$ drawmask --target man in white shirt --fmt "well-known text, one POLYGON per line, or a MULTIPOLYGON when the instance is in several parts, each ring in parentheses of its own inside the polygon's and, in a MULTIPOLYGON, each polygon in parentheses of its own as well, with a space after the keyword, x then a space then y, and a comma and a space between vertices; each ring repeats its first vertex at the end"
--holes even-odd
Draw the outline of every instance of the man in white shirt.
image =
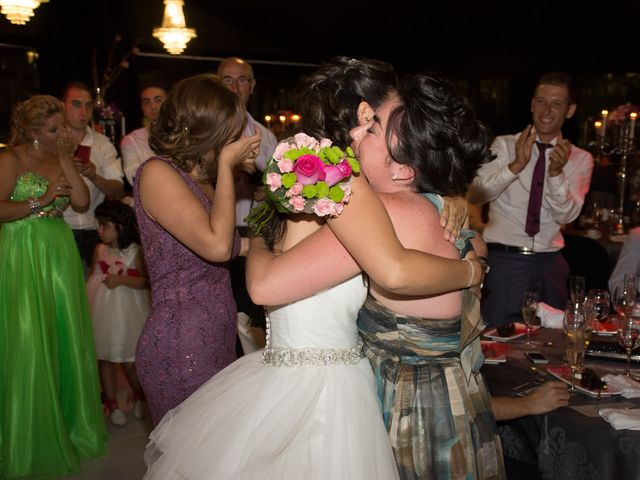
POLYGON ((486 278, 482 304, 482 310, 486 322, 494 326, 521 320, 521 304, 524 291, 538 291, 540 301, 563 310, 568 296, 566 283, 570 270, 560 251, 564 245, 561 226, 574 220, 579 214, 588 190, 593 166, 592 156, 587 152, 570 144, 560 133, 565 120, 575 115, 576 103, 572 77, 566 74, 553 72, 542 76, 536 85, 531 103, 533 126, 529 125, 519 134, 496 137, 492 148, 496 158, 480 168, 469 192, 469 199, 472 204, 490 203, 489 221, 485 227, 483 235, 489 249, 488 262, 491 268, 486 278))
POLYGON ((91 199, 88 211, 84 213, 78 213, 68 208, 63 216, 72 229, 86 269, 90 267, 94 248, 100 240, 97 234, 98 225, 94 213, 95 208, 107 197, 117 199, 123 195, 122 166, 116 150, 107 137, 95 131, 89 126, 93 113, 93 98, 90 88, 86 85, 79 82, 71 82, 64 87, 61 97, 65 110, 65 116, 67 124, 77 145, 85 146, 84 152, 88 155, 79 155, 78 150, 76 156, 76 165, 89 189, 91 199))
MULTIPOLYGON (((241 173, 235 184, 236 194, 236 224, 242 234, 246 234, 246 223, 244 219, 256 202, 264 200, 261 181, 252 179, 260 179, 261 171, 264 170, 278 143, 274 134, 255 119, 247 112, 247 122, 243 135, 252 135, 255 129, 260 129, 262 133, 260 150, 255 160, 257 171, 254 177, 241 173)), ((230 57, 221 61, 216 71, 227 88, 235 93, 241 100, 246 110, 249 100, 255 89, 256 83, 252 67, 249 63, 239 57, 230 57)), ((245 257, 239 257, 231 263, 231 273, 233 289, 238 311, 246 313, 252 320, 253 326, 259 326, 263 321, 262 309, 251 302, 245 283, 245 257)))
POLYGON ((144 126, 131 132, 122 139, 120 147, 122 157, 124 173, 130 185, 133 187, 134 177, 139 165, 154 154, 149 145, 149 125, 158 117, 161 106, 167 95, 167 89, 158 84, 149 84, 142 87, 140 91, 141 107, 144 119, 143 122, 144 126))

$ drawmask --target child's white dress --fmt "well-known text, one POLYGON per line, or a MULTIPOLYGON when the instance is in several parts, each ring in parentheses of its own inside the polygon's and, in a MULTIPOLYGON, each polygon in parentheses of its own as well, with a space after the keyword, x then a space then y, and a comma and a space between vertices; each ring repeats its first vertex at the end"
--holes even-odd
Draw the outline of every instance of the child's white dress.
POLYGON ((135 361, 135 351, 138 338, 149 313, 150 299, 149 289, 136 289, 124 286, 119 286, 113 289, 107 288, 103 282, 106 274, 119 275, 140 276, 135 264, 136 257, 140 248, 139 244, 133 243, 124 250, 111 248, 104 244, 99 244, 97 248, 98 260, 97 267, 87 280, 87 290, 93 323, 96 355, 99 360, 106 360, 116 363, 126 363, 135 361))

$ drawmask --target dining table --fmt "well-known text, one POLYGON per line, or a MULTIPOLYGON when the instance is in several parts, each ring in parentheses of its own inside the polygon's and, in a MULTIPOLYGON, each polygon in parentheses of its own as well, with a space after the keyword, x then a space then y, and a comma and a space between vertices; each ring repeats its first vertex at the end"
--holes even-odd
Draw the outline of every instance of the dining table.
MULTIPOLYGON (((600 396, 591 390, 588 394, 578 391, 571 396, 569 405, 541 415, 531 415, 498 423, 505 461, 537 468, 539 479, 592 479, 596 480, 640 479, 640 430, 616 430, 598 414, 602 408, 640 408, 640 398, 629 399, 602 389, 600 396)), ((505 396, 514 396, 522 385, 540 383, 557 379, 549 371, 560 371, 568 366, 564 356, 564 341, 562 329, 548 328, 538 328, 531 337, 533 345, 525 346, 524 336, 500 342, 502 355, 501 363, 485 363, 481 369, 492 395, 505 396), (548 364, 532 363, 524 353, 533 350, 541 353, 549 360, 548 364)), ((600 377, 609 374, 625 374, 627 364, 624 360, 585 356, 585 368, 591 369, 600 377)), ((604 340, 615 341, 610 332, 602 332, 604 340)), ((594 336, 594 341, 600 337, 594 336)))

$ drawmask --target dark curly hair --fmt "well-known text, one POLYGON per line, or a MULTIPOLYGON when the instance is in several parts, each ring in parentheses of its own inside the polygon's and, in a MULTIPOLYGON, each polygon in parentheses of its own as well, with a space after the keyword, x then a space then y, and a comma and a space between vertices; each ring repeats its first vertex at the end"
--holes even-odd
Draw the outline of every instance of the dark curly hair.
POLYGON ((106 199, 95 208, 95 216, 98 221, 108 221, 114 224, 118 234, 118 245, 119 249, 124 250, 133 243, 140 243, 135 214, 133 208, 119 201, 106 199))
MULTIPOLYGON (((357 111, 361 101, 366 101, 375 110, 397 86, 397 76, 392 65, 382 61, 367 58, 357 59, 344 56, 337 56, 325 63, 311 74, 303 78, 297 89, 297 100, 301 114, 300 131, 317 138, 328 138, 336 145, 343 147, 351 145, 350 130, 358 125, 357 111)), ((284 233, 283 214, 274 214, 272 220, 263 228, 261 234, 271 249, 284 233)))
POLYGON ((474 110, 465 97, 461 95, 453 84, 441 76, 429 74, 412 74, 402 78, 398 87, 399 106, 395 107, 390 114, 386 134, 386 140, 389 151, 395 161, 412 167, 416 174, 414 185, 418 192, 428 192, 451 196, 461 196, 465 194, 480 165, 492 157, 490 150, 492 135, 489 129, 477 118, 474 110))
POLYGON ((218 157, 223 147, 231 140, 235 140, 240 137, 246 121, 246 113, 238 96, 226 88, 216 74, 200 74, 178 81, 171 90, 161 108, 158 119, 152 123, 150 130, 149 144, 156 153, 170 157, 172 162, 186 172, 190 172, 197 166, 202 181, 215 181, 218 157))
POLYGON ((302 116, 301 129, 310 136, 329 138, 335 144, 343 147, 351 144, 349 131, 358 125, 357 110, 360 102, 366 101, 375 109, 387 98, 390 92, 396 88, 397 76, 392 65, 378 60, 368 59, 355 59, 339 55, 330 60, 304 79, 300 85, 298 94, 302 116))

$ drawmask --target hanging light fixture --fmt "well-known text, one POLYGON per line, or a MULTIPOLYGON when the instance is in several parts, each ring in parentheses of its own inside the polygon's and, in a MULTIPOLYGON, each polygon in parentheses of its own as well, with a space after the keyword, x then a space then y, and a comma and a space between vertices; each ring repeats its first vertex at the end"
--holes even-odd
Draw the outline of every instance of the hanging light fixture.
POLYGON ((184 0, 164 0, 165 8, 162 26, 153 30, 153 36, 159 39, 163 44, 165 49, 171 54, 177 55, 183 52, 188 42, 197 36, 195 30, 191 28, 186 28, 184 13, 182 9, 184 4, 184 0))
POLYGON ((5 14, 7 18, 11 23, 19 25, 25 25, 34 14, 34 10, 42 3, 48 3, 49 0, 0 0, 0 13, 5 14))

